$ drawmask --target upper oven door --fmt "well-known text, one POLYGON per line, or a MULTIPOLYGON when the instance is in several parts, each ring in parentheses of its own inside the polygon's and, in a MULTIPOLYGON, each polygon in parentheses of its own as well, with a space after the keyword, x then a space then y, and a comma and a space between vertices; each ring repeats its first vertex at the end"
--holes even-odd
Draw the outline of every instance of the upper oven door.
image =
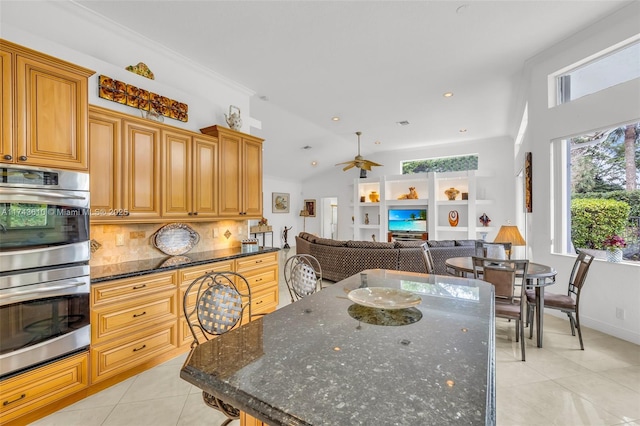
MULTIPOLYGON (((28 187, 9 184, 4 180, 0 185, 0 266, 3 271, 43 267, 60 264, 87 261, 89 257, 89 220, 90 208, 88 191, 81 191, 54 189, 47 187, 28 187)), ((0 168, 3 174, 29 174, 28 170, 0 168)))

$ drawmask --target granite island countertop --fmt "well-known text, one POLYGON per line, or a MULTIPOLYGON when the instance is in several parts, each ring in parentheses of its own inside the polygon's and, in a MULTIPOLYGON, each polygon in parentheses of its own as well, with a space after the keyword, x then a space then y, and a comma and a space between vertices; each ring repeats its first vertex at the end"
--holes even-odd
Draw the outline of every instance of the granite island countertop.
POLYGON ((182 378, 272 426, 283 425, 445 425, 495 424, 495 379, 494 290, 489 283, 472 279, 381 270, 368 270, 368 286, 398 288, 414 292, 422 297, 420 304, 409 309, 412 315, 387 315, 372 311, 368 314, 348 298, 347 294, 361 285, 359 275, 348 278, 192 349, 181 371, 182 378))
POLYGON ((168 256, 151 259, 132 261, 100 266, 91 266, 91 283, 96 283, 118 279, 145 275, 160 272, 178 269, 220 261, 245 257, 272 252, 281 250, 279 248, 265 247, 259 247, 258 251, 248 252, 243 252, 240 246, 232 248, 210 251, 190 253, 179 256, 168 256))

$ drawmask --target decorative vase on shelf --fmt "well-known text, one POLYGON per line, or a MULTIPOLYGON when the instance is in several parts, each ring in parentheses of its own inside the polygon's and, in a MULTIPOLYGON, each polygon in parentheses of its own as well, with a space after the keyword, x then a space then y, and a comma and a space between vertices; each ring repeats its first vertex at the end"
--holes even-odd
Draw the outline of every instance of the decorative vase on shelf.
POLYGON ((377 191, 371 191, 369 195, 369 198, 371 202, 379 202, 380 200, 379 193, 378 195, 377 191))
POLYGON ((455 200, 460 191, 453 187, 450 188, 444 191, 445 195, 447 196, 448 200, 455 200))
POLYGON ((369 224, 369 218, 368 213, 365 213, 364 223, 367 225, 369 224))
POLYGON ((233 130, 239 131, 242 126, 242 121, 239 108, 233 105, 229 105, 229 115, 225 114, 225 119, 229 127, 233 130))
POLYGON ((622 262, 623 258, 623 253, 622 249, 616 248, 617 249, 610 250, 606 250, 606 259, 608 262, 612 262, 617 263, 622 262))
POLYGON ((459 221, 459 216, 458 211, 454 210, 451 210, 448 215, 448 219, 450 226, 455 227, 458 225, 459 221))

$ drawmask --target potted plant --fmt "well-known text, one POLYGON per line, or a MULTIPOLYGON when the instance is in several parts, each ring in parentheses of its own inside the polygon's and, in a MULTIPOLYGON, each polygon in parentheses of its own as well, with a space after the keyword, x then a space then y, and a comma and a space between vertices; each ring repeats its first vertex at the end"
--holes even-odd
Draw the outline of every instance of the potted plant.
POLYGON ((607 261, 612 262, 621 262, 623 253, 622 249, 627 246, 625 240, 621 237, 617 235, 611 235, 604 240, 603 245, 606 249, 606 253, 607 261))

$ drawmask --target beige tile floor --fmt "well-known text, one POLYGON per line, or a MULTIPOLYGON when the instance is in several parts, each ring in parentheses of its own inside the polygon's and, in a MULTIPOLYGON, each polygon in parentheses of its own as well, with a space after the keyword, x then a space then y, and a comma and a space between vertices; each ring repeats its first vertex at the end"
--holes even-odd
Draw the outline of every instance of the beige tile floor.
MULTIPOLYGON (((544 348, 535 347, 535 340, 526 339, 526 362, 520 361, 520 345, 513 340, 514 324, 498 319, 496 327, 496 354, 497 422, 498 426, 525 425, 640 425, 640 346, 610 336, 587 328, 582 329, 586 351, 580 351, 578 337, 571 337, 568 320, 547 314, 544 320, 544 348)), ((219 425, 226 417, 202 404, 201 391, 179 378, 179 369, 187 355, 183 355, 67 407, 34 423, 39 426, 99 426, 128 426, 219 425)), ((280 300, 282 307, 290 302, 284 281, 280 279, 280 300)), ((239 420, 230 425, 239 426, 239 420)))

